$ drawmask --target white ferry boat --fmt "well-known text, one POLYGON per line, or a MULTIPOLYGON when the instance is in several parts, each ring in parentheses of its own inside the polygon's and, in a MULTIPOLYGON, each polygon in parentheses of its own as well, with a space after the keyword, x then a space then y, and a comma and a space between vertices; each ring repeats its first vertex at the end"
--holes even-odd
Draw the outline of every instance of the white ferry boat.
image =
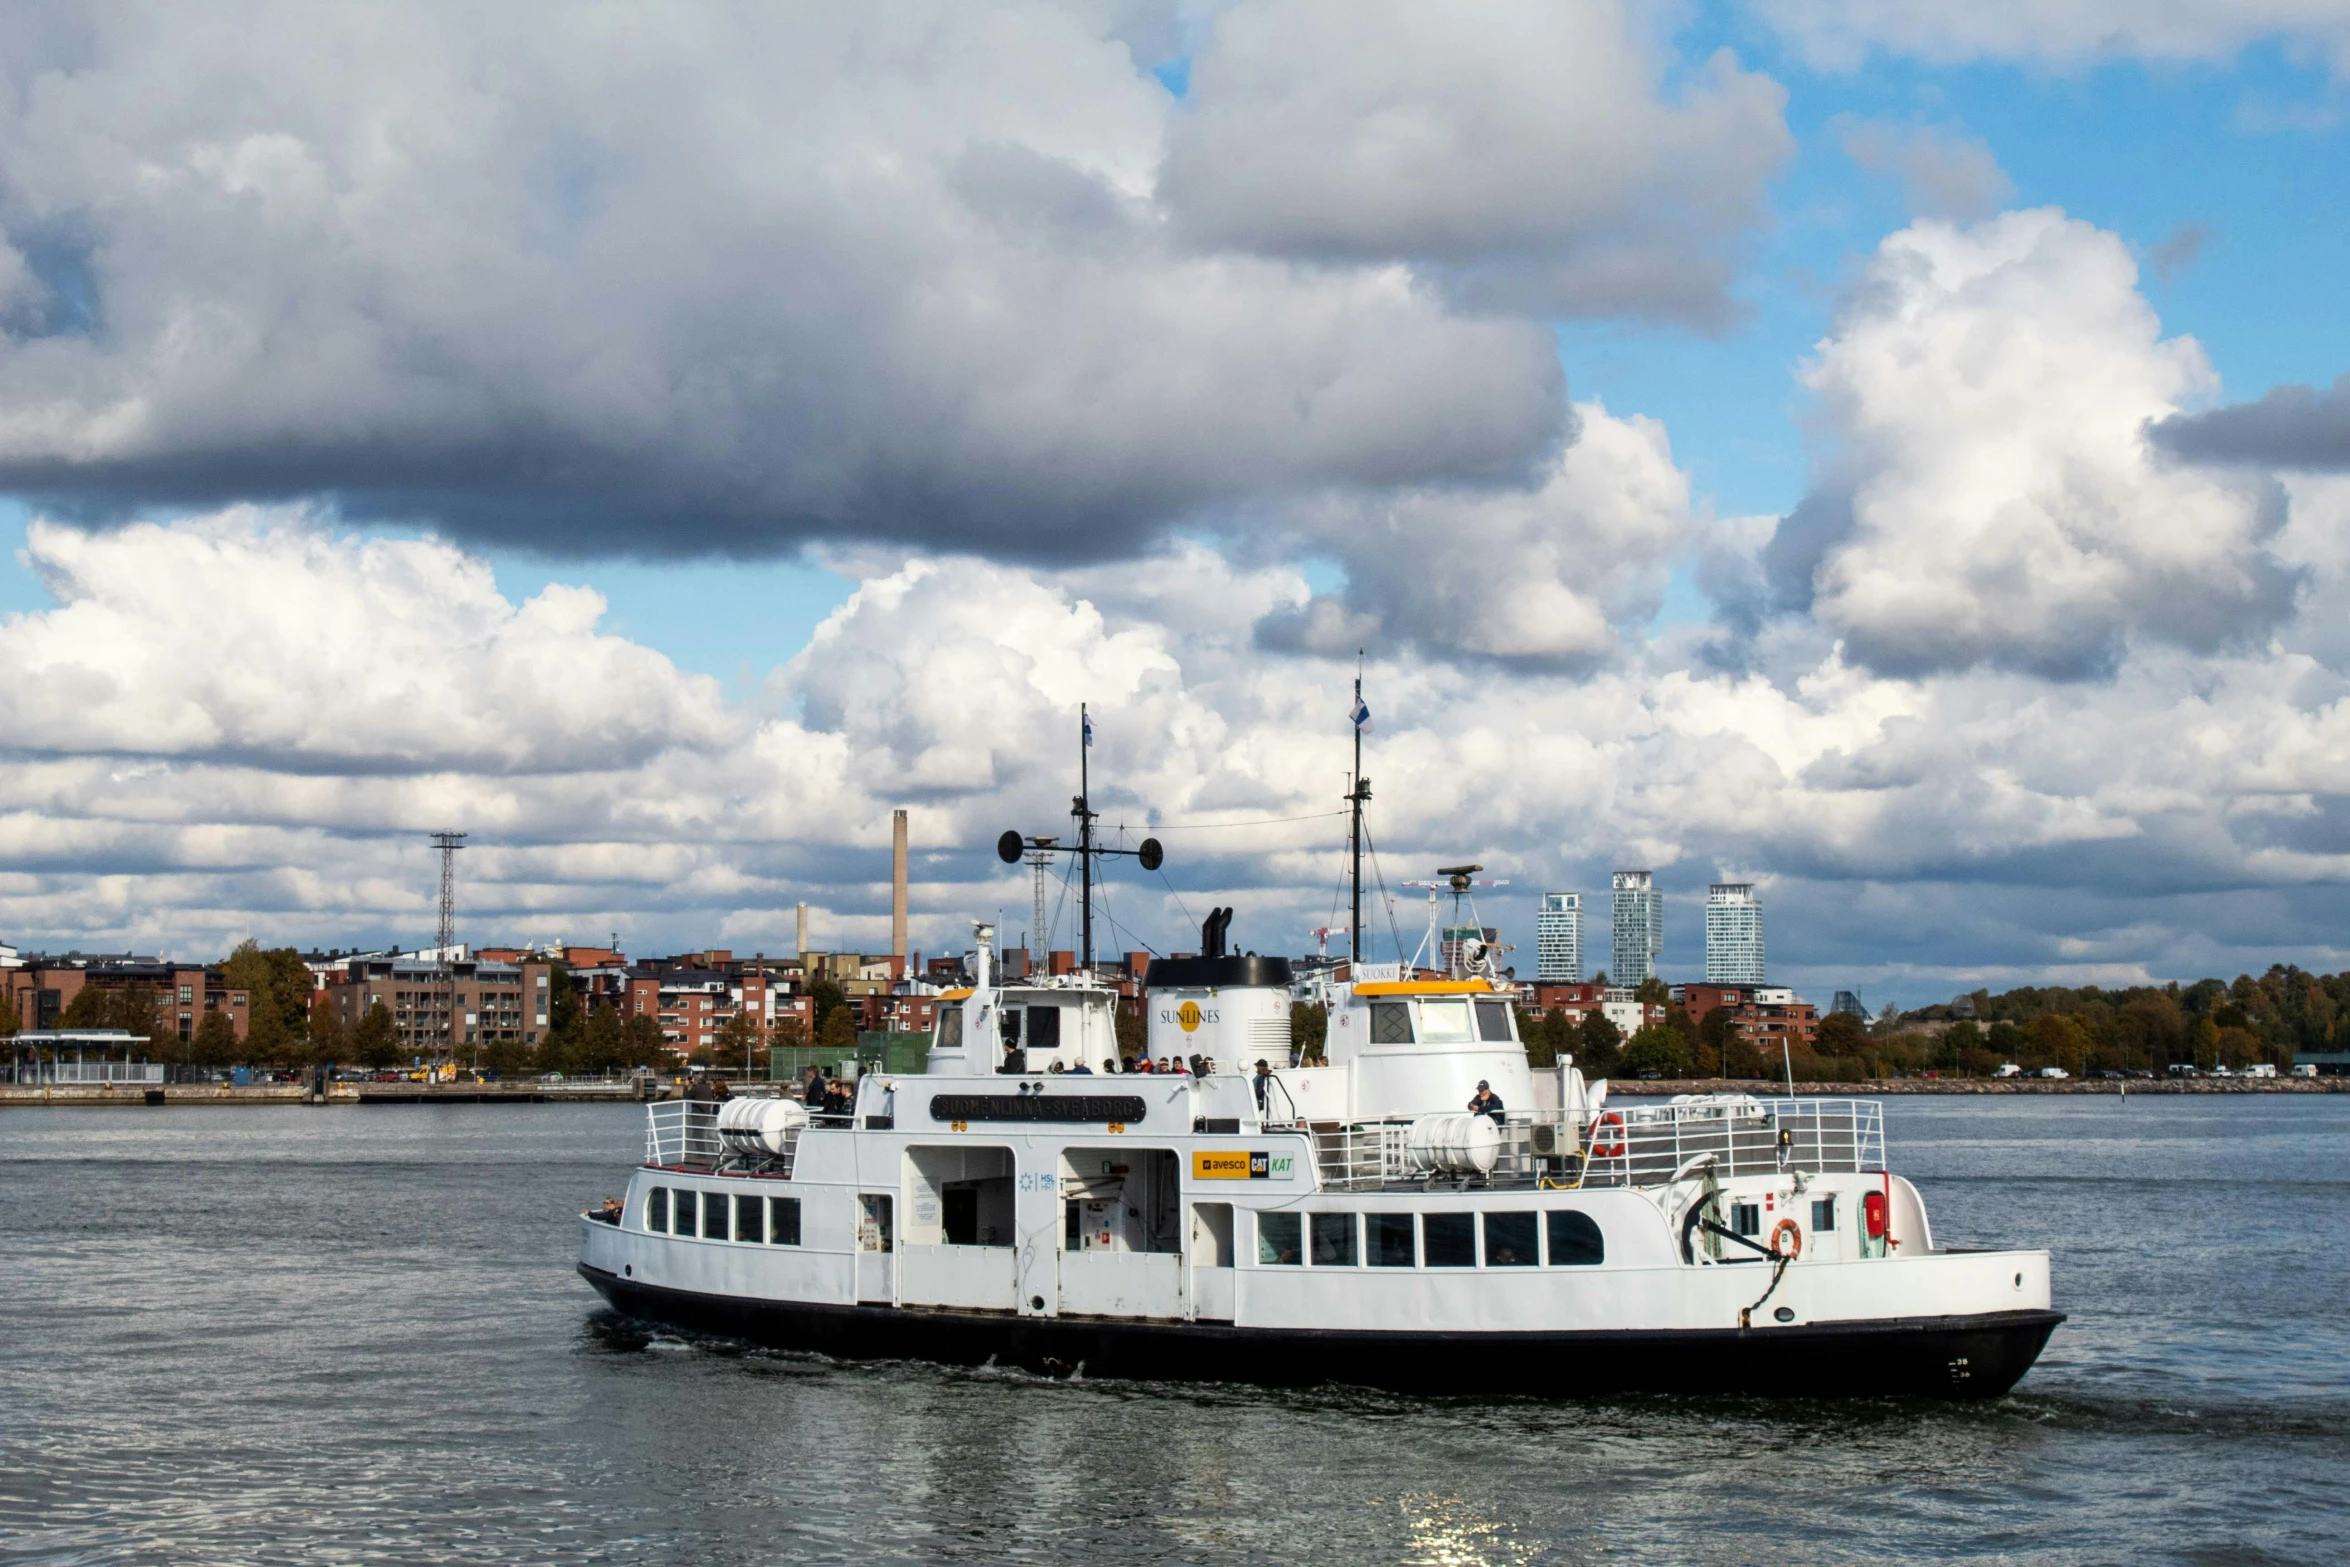
MULTIPOLYGON (((1093 857, 1128 853, 1155 869, 1159 847, 1098 848, 1082 770, 1076 817, 1086 970, 1036 983, 1001 983, 981 924, 971 988, 941 997, 924 1073, 860 1075, 847 1109, 826 1115, 788 1097, 652 1104, 645 1151, 617 1213, 582 1216, 580 1272, 617 1310, 644 1319, 830 1355, 1012 1365, 1050 1374, 1572 1396, 1643 1390, 1803 1395, 1998 1396, 2025 1375, 2055 1327, 2047 1252, 1938 1249, 1919 1192, 1888 1168, 1880 1105, 1869 1101, 1720 1096, 1616 1106, 1569 1063, 1537 1073, 1517 1035, 1510 995, 1457 944, 1439 979, 1412 965, 1373 980, 1360 962, 1364 707, 1357 681, 1350 837, 1354 890, 1347 979, 1332 985, 1323 1056, 1292 1065, 1289 963, 1224 949, 1231 910, 1210 914, 1198 957, 1154 960, 1146 975, 1148 1053, 1195 1065, 1179 1074, 1116 1072, 1115 990, 1090 978, 1093 857)), ((1007 832, 998 853, 1016 862, 1028 840, 1007 832)), ((1475 866, 1447 872, 1458 896, 1475 866)))
POLYGON ((1115 992, 1084 980, 999 984, 981 926, 976 984, 941 1007, 925 1073, 862 1075, 847 1114, 814 1114, 787 1097, 657 1104, 617 1222, 582 1218, 580 1272, 616 1309, 639 1318, 830 1355, 1013 1365, 1053 1374, 1569 1395, 1649 1389, 1772 1394, 1997 1396, 2025 1375, 2055 1326, 2047 1252, 1940 1249, 1916 1188, 1888 1169, 1880 1106, 1866 1101, 1722 1097, 1615 1106, 1572 1067, 1531 1069, 1505 996, 1484 978, 1353 983, 1329 1019, 1327 1064, 1291 1067, 1287 960, 1220 954, 1151 964, 1148 1029, 1152 1055, 1213 1058, 1205 1074, 1113 1074, 1115 992), (1466 1111, 1481 1080, 1504 1101, 1498 1116, 1466 1111))

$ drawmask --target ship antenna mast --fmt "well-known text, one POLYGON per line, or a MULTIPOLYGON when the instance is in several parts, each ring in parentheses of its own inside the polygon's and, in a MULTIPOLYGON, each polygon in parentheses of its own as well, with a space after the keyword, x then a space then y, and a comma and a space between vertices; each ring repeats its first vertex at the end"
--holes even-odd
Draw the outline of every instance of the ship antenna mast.
POLYGON ((1350 714, 1353 737, 1353 762, 1350 789, 1346 797, 1350 810, 1350 870, 1351 916, 1348 930, 1350 975, 1361 961, 1362 902, 1363 806, 1371 797, 1369 781, 1362 774, 1362 735, 1370 720, 1362 695, 1362 651, 1358 649, 1358 673, 1354 682, 1355 702, 1350 714))

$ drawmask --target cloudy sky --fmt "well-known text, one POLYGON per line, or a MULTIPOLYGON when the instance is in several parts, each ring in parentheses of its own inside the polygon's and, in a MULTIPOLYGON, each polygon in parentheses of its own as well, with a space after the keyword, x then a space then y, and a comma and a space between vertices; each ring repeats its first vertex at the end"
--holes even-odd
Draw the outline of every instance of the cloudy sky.
POLYGON ((1338 905, 1350 682, 1364 650, 1378 871, 1371 953, 1412 946, 1426 913, 1404 881, 1468 858, 1508 881, 1481 904, 1530 969, 1534 898, 1646 865, 1668 892, 1667 977, 1699 974, 1704 884, 1759 882, 1777 976, 1914 1004, 1979 984, 2343 967, 2350 886, 2350 0, 1765 0, 1757 5, 955 4, 867 6, 17 6, 0 18, 0 592, 0 934, 22 945, 216 953, 234 942, 418 942, 432 925, 431 829, 464 828, 463 936, 785 951, 803 899, 822 946, 886 943, 888 812, 913 812, 917 946, 960 949, 976 916, 1027 930, 1029 887, 992 858, 998 831, 1066 832, 1080 701, 1096 714, 1095 797, 1109 821, 1168 842, 1165 877, 1113 870, 1101 945, 1179 948, 1219 902, 1246 948, 1305 951, 1338 905))

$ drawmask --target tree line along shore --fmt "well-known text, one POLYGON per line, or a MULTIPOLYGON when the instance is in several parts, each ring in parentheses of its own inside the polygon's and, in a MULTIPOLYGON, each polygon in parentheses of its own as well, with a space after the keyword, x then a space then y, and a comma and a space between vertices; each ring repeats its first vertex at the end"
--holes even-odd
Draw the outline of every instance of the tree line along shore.
MULTIPOLYGON (((2054 1066, 2079 1079, 2098 1072, 2168 1072, 2175 1065, 2235 1071, 2264 1063, 2287 1075, 2297 1064, 2350 1053, 2350 972, 2322 976, 2279 964, 2262 975, 2120 988, 2024 986, 1864 1021, 1847 1013, 1830 1013, 1810 1039, 1756 1040, 1719 1008, 1693 1017, 1656 978, 1642 982, 1635 995, 1664 1008, 1663 1016, 1628 1037, 1597 1011, 1574 1024, 1559 1012, 1520 1011, 1520 1031, 1533 1064, 1548 1067, 1569 1054, 1588 1078, 1856 1083, 1908 1078, 1988 1078, 2011 1062, 2028 1073, 2054 1066)), ((226 1014, 210 1012, 182 1039, 169 995, 158 986, 84 987, 60 1013, 57 1026, 124 1029, 149 1041, 150 1058, 178 1068, 296 1070, 317 1066, 382 1070, 409 1064, 391 1014, 380 1002, 347 1029, 325 1004, 297 950, 247 941, 222 965, 229 984, 251 994, 247 1038, 238 1039, 226 1014)), ((707 1045, 680 1059, 653 1018, 586 1002, 557 963, 547 1027, 534 1045, 506 1039, 459 1047, 458 1066, 503 1076, 560 1073, 569 1075, 700 1067, 764 1075, 770 1049, 817 1049, 831 1059, 852 1059, 860 1048, 855 1011, 837 983, 812 984, 813 1028, 785 1019, 768 1032, 740 1012, 707 1045)), ((1322 1007, 1301 1003, 1292 1009, 1293 1052, 1304 1059, 1320 1055, 1327 1022, 1322 1007)), ((1141 1049, 1142 1021, 1120 1010, 1120 1049, 1141 1049)), ((0 1013, 0 1030, 15 1032, 15 1021, 0 1013)))

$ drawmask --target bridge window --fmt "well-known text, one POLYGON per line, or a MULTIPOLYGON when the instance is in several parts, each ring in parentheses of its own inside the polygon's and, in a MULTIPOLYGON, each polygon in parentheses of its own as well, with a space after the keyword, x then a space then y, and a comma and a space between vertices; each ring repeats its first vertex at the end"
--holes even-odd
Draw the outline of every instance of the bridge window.
POLYGON ((1441 1043, 1465 1043, 1473 1040, 1469 1002, 1463 999, 1430 1000, 1420 1002, 1420 1037, 1424 1042, 1441 1043))
POLYGON ((1368 1260, 1372 1266, 1409 1268, 1415 1265, 1414 1215, 1407 1213, 1374 1213, 1364 1216, 1368 1234, 1368 1260))
POLYGON ((942 1051, 959 1050, 963 1045, 963 1011, 960 1005, 951 1005, 939 1012, 937 1019, 937 1036, 936 1047, 942 1051))
POLYGON ((679 1189, 673 1193, 674 1223, 674 1234, 693 1236, 698 1228, 698 1194, 691 1189, 679 1189))
POLYGON ((1836 1205, 1834 1195, 1815 1199, 1812 1203, 1812 1229, 1816 1232, 1830 1232, 1836 1228, 1836 1205))
POLYGON ((1488 1267, 1534 1266, 1538 1264, 1536 1215, 1530 1211, 1488 1212, 1483 1215, 1485 1263, 1488 1267))
POLYGON ((1473 1267, 1476 1261, 1475 1216, 1469 1213, 1424 1214, 1422 1240, 1424 1262, 1427 1267, 1473 1267))
POLYGON ((1371 1004, 1370 1036, 1372 1044, 1391 1044, 1412 1043, 1413 1037, 1409 1006, 1402 1002, 1375 1002, 1371 1004))
POLYGON ((654 1187, 647 1193, 644 1211, 644 1227, 648 1232, 665 1233, 669 1230, 670 1194, 668 1188, 654 1187))
POLYGON ((1554 1210, 1547 1214, 1549 1261, 1554 1266, 1597 1266, 1605 1261, 1604 1238, 1596 1223, 1588 1214, 1578 1210, 1554 1210))
POLYGON ((801 1219, 799 1198, 769 1198, 769 1224, 768 1239, 770 1244, 797 1246, 801 1244, 801 1219))
POLYGON ((1258 1245, 1258 1260, 1261 1265, 1298 1265, 1302 1260, 1301 1217, 1294 1213, 1259 1213, 1256 1217, 1258 1245))
POLYGON ((1749 1203, 1733 1203, 1732 1208, 1732 1231, 1739 1236, 1748 1237, 1759 1235, 1761 1231, 1761 1210, 1759 1204, 1749 1203))
POLYGON ((1059 1048, 1061 1036, 1061 1009, 1057 1006, 1031 1004, 1027 1009, 1027 1048, 1032 1051, 1051 1052, 1059 1048))
POLYGON ((742 1242, 761 1243, 765 1240, 764 1205, 762 1197, 750 1195, 737 1195, 734 1200, 736 1228, 735 1239, 742 1242))
POLYGON ((1480 1040, 1486 1042, 1510 1042, 1512 1038, 1508 1002, 1499 999, 1489 1000, 1480 999, 1475 1004, 1480 1040))
POLYGON ((1354 1266, 1357 1261, 1357 1219, 1354 1213, 1317 1213, 1310 1215, 1311 1261, 1314 1266, 1354 1266))

